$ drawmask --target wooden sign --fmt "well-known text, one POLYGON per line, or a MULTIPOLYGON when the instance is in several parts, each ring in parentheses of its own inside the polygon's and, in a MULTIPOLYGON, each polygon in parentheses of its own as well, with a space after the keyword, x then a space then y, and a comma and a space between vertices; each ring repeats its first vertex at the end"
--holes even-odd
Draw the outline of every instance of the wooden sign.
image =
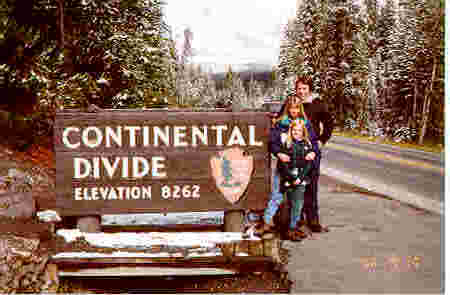
POLYGON ((262 209, 266 206, 270 190, 270 176, 268 146, 268 138, 270 123, 264 112, 215 112, 132 110, 110 110, 97 113, 65 112, 57 113, 54 136, 56 155, 56 184, 57 195, 55 204, 61 215, 72 216, 127 213, 141 213, 226 210, 251 208, 262 209))

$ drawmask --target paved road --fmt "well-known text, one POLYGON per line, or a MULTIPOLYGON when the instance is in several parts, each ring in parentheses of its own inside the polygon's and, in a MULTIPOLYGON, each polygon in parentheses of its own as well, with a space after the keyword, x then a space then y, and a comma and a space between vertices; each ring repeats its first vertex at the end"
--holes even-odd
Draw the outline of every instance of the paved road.
POLYGON ((385 145, 361 142, 357 140, 339 137, 333 137, 332 141, 325 146, 322 167, 323 174, 328 175, 373 191, 434 212, 443 214, 444 184, 444 160, 442 155, 407 149, 402 149, 385 145))
POLYGON ((287 241, 283 242, 283 247, 289 249, 291 255, 288 265, 289 277, 293 282, 292 293, 413 293, 443 293, 444 282, 443 243, 443 218, 438 214, 416 209, 399 202, 371 195, 352 192, 349 186, 343 185, 330 178, 322 176, 320 182, 320 190, 319 201, 321 222, 330 226, 330 233, 315 234, 312 238, 299 243, 287 241))
POLYGON ((367 151, 381 152, 389 154, 395 156, 404 158, 408 158, 412 160, 423 161, 442 168, 444 167, 444 153, 439 154, 435 153, 427 152, 415 149, 394 146, 386 144, 376 143, 350 138, 338 136, 334 136, 330 139, 330 143, 340 144, 356 148, 361 148, 367 151))

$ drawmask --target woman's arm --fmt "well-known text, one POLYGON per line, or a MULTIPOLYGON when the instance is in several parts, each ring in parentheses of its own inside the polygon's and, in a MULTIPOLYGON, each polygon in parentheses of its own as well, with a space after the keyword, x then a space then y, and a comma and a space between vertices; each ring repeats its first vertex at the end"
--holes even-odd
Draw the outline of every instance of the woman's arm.
POLYGON ((281 149, 281 130, 276 124, 270 131, 270 143, 269 148, 270 146, 270 151, 273 155, 277 156, 281 149))

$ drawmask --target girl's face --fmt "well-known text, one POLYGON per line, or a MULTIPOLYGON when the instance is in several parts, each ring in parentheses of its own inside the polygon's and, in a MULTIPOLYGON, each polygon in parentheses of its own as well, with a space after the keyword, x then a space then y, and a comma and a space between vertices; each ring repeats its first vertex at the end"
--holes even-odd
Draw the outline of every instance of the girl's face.
POLYGON ((300 114, 300 107, 298 106, 292 105, 294 106, 290 106, 288 110, 289 116, 292 118, 298 118, 298 117, 300 114))
POLYGON ((296 140, 300 140, 303 139, 303 127, 299 125, 296 125, 292 127, 292 138, 296 140))

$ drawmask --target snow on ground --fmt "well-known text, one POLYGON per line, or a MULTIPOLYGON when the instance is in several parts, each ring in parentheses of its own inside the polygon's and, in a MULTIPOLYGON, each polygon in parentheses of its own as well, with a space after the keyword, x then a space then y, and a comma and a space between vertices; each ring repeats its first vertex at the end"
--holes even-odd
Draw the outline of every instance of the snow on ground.
MULTIPOLYGON (((64 252, 54 255, 53 258, 94 258, 117 257, 182 257, 186 258, 193 257, 201 257, 222 256, 222 251, 217 246, 217 244, 237 242, 243 240, 259 240, 261 239, 252 235, 245 239, 243 234, 238 232, 193 232, 163 233, 159 232, 137 233, 87 233, 81 232, 77 229, 73 230, 59 229, 56 234, 63 237, 67 243, 82 237, 90 244, 94 246, 112 248, 128 248, 147 249, 157 245, 161 245, 177 247, 194 247, 194 249, 188 249, 187 254, 182 251, 174 253, 163 252, 153 253, 138 253, 134 252, 118 251, 111 253, 83 252, 64 252)), ((248 256, 248 253, 238 253, 237 256, 248 256)))
POLYGON ((162 232, 130 233, 126 232, 116 233, 86 233, 82 232, 77 229, 72 230, 60 229, 56 233, 63 237, 67 242, 71 242, 78 238, 82 237, 91 245, 100 247, 123 248, 129 247, 140 248, 149 248, 156 245, 161 245, 185 247, 206 247, 210 248, 215 246, 220 243, 230 243, 242 240, 261 240, 257 237, 253 236, 244 239, 243 233, 237 232, 170 232, 166 233, 162 232))

